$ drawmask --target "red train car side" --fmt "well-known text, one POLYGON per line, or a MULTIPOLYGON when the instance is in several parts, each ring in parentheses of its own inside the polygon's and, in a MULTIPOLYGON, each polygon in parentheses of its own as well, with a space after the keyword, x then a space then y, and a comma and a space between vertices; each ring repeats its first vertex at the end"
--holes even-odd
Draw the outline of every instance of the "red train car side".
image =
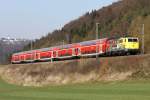
POLYGON ((109 39, 105 38, 103 39, 102 39, 87 41, 78 43, 63 45, 55 47, 46 48, 35 50, 22 52, 13 54, 12 57, 12 58, 11 62, 13 63, 30 62, 39 61, 43 61, 52 60, 57 58, 58 59, 71 58, 76 57, 89 56, 98 55, 102 55, 106 53, 107 44, 107 40, 109 39))

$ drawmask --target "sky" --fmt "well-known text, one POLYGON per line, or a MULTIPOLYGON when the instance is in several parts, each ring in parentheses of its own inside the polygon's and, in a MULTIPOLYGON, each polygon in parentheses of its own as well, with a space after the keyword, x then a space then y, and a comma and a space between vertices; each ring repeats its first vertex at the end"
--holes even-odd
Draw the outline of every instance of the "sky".
POLYGON ((89 12, 95 9, 99 9, 105 6, 112 4, 112 3, 118 1, 116 0, 0 0, 0 38, 5 37, 17 38, 34 39, 42 37, 40 36, 44 36, 49 32, 51 32, 55 30, 56 29, 60 29, 66 24, 72 20, 79 18, 81 16, 87 12, 89 12))

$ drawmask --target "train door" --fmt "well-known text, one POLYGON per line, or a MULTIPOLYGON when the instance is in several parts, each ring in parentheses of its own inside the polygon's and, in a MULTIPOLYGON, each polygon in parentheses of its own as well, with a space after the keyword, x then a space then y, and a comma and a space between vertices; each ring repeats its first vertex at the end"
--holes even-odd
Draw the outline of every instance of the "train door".
POLYGON ((99 53, 103 53, 103 45, 101 44, 99 44, 99 53))
POLYGON ((40 53, 36 53, 36 60, 40 60, 40 53))
POLYGON ((53 51, 53 58, 56 58, 57 56, 57 51, 53 51))
POLYGON ((75 56, 79 56, 81 54, 80 49, 81 48, 75 48, 74 51, 75 56))

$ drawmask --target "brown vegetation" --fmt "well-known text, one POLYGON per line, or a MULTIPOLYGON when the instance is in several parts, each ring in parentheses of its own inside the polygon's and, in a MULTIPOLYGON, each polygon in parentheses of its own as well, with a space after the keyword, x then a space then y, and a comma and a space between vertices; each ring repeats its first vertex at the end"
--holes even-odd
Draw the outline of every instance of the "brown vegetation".
POLYGON ((120 57, 111 58, 113 57, 107 58, 100 58, 98 64, 95 58, 77 60, 71 61, 55 62, 51 64, 50 62, 39 64, 32 64, 22 65, 24 64, 16 65, 8 65, 0 69, 0 76, 5 80, 11 83, 16 84, 27 86, 31 86, 52 85, 56 85, 74 83, 90 82, 99 81, 114 81, 118 80, 137 79, 150 79, 150 55, 144 55, 140 56, 136 56, 120 57))

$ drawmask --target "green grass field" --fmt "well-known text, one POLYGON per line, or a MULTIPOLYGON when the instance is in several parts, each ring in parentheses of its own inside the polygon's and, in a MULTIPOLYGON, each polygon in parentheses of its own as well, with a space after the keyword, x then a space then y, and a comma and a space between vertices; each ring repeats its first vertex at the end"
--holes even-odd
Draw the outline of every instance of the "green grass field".
POLYGON ((11 85, 6 83, 2 81, 0 81, 0 100, 150 100, 150 81, 138 81, 122 82, 104 83, 92 83, 71 85, 57 86, 38 87, 26 87, 11 85))

